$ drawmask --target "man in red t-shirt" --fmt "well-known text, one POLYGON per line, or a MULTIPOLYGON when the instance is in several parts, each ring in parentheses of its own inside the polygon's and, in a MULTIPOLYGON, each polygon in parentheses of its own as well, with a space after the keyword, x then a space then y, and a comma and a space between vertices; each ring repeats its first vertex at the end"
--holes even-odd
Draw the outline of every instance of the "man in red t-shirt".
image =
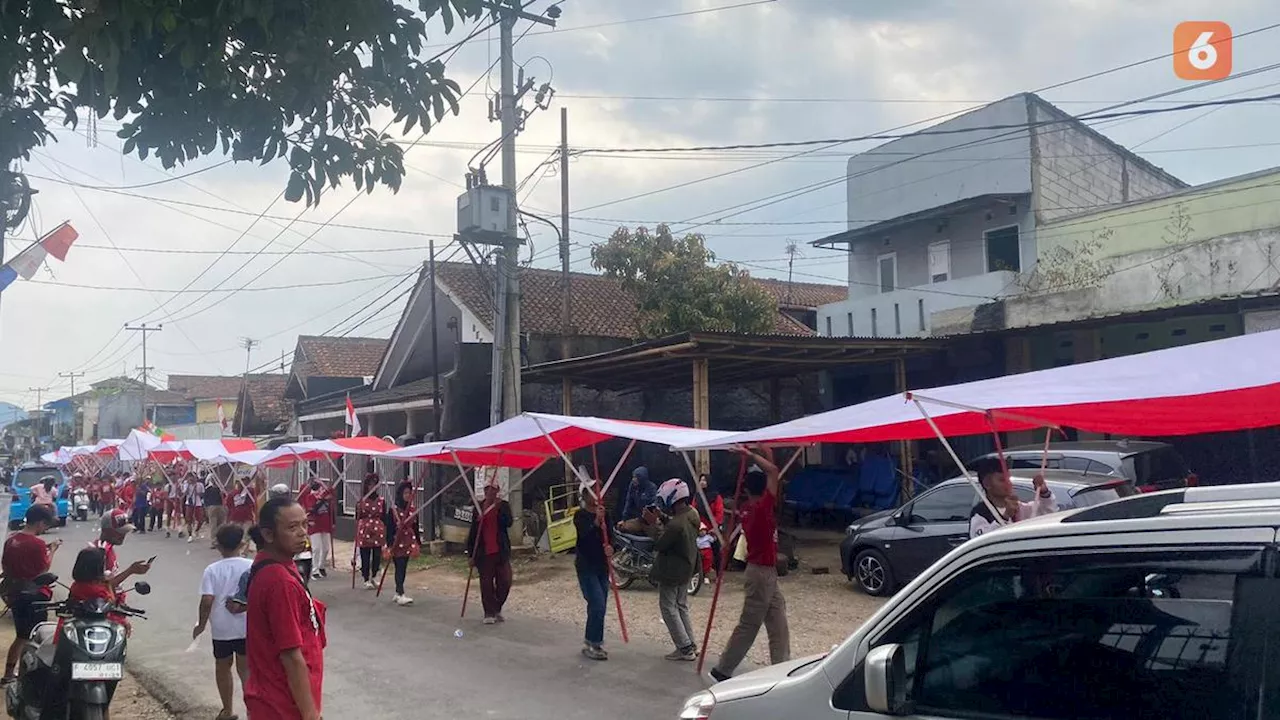
POLYGON ((292 557, 306 547, 308 519, 302 507, 288 498, 269 500, 260 515, 263 519, 256 530, 262 543, 250 575, 246 616, 246 641, 248 676, 244 684, 244 698, 249 720, 319 720, 321 716, 325 607, 309 595, 296 571, 292 557))
POLYGON ((742 450, 758 467, 747 472, 743 485, 748 500, 740 511, 742 532, 747 546, 747 565, 744 575, 745 596, 740 618, 716 666, 709 672, 717 682, 728 679, 747 654, 763 623, 768 634, 771 664, 776 664, 790 660, 790 643, 785 600, 778 585, 777 566, 777 523, 775 511, 780 488, 780 471, 773 461, 771 450, 765 449, 759 454, 742 450))
POLYGON ((36 625, 47 620, 47 611, 33 608, 32 603, 52 598, 51 588, 41 588, 38 593, 32 593, 32 580, 50 569, 53 554, 61 544, 60 539, 47 544, 38 537, 56 524, 56 515, 45 505, 31 505, 25 516, 25 527, 12 535, 5 541, 0 562, 4 575, 4 600, 9 606, 15 625, 15 638, 9 648, 6 660, 4 678, 6 682, 13 678, 16 665, 36 625))

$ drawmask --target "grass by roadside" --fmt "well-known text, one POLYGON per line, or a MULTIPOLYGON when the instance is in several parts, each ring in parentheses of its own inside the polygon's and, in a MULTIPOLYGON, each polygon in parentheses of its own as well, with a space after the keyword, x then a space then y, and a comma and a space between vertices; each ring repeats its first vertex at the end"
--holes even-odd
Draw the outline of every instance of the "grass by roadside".
MULTIPOLYGON (((126 671, 111 704, 111 716, 113 720, 175 720, 176 716, 169 712, 164 705, 145 691, 132 674, 126 671)), ((3 650, 7 650, 14 637, 14 629, 11 619, 6 617, 0 629, 0 641, 3 645, 3 650)))

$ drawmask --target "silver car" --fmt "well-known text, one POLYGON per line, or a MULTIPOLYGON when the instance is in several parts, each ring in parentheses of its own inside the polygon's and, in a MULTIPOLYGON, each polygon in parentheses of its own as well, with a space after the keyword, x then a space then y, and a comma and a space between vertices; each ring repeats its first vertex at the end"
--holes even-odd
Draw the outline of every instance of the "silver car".
MULTIPOLYGON (((1174 446, 1161 442, 1120 439, 1110 440, 1051 443, 1045 468, 1071 470, 1091 475, 1108 475, 1129 478, 1142 493, 1197 485, 1198 481, 1174 446)), ((1005 455, 1011 469, 1039 469, 1045 458, 1043 445, 1025 445, 1006 449, 1005 455)), ((992 453, 983 457, 996 458, 996 454, 992 453)))
POLYGON ((1280 585, 1275 558, 1280 517, 1280 484, 1192 488, 1151 493, 1020 522, 961 544, 902 589, 840 645, 827 654, 792 661, 735 677, 689 698, 679 716, 686 720, 868 720, 890 716, 917 718, 1144 718, 1208 720, 1275 717, 1280 650, 1272 641, 1280 627, 1275 598, 1280 597, 1280 585))

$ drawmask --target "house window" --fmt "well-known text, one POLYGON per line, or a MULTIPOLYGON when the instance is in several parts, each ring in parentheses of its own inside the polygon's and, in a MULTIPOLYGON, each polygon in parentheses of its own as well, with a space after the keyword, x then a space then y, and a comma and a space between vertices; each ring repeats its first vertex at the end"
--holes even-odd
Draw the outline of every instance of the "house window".
POLYGON ((829 315, 825 317, 826 331, 826 335, 830 337, 833 333, 832 332, 832 319, 829 315))
POLYGON ((926 329, 925 303, 923 297, 918 300, 918 330, 925 333, 926 329))
POLYGON ((852 337, 855 333, 854 332, 854 325, 853 312, 847 313, 847 317, 848 335, 852 337))
POLYGON ((871 324, 871 337, 878 337, 877 316, 877 311, 874 307, 870 310, 871 324))
POLYGON ((886 293, 893 292, 897 287, 897 276, 896 253, 889 253, 878 256, 877 260, 878 266, 878 274, 881 293, 886 293))
POLYGON ((950 241, 945 240, 932 243, 928 246, 928 260, 930 277, 932 283, 944 282, 950 279, 951 262, 950 241))
POLYGON ((1019 228, 1015 225, 988 231, 984 233, 986 250, 987 272, 1008 271, 1021 271, 1019 237, 1019 228))

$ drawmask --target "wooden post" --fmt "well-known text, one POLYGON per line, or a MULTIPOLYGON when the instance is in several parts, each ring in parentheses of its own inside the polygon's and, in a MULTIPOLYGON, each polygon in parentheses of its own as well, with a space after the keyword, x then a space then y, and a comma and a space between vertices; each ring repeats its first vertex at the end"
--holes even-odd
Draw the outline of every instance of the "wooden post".
MULTIPOLYGON (((692 393, 694 428, 709 429, 710 425, 709 414, 709 361, 705 358, 697 358, 692 361, 692 393)), ((709 451, 700 450, 695 452, 695 466, 698 473, 709 473, 709 451)))
MULTIPOLYGON (((903 474, 902 483, 902 501, 914 496, 912 442, 904 440, 899 442, 900 467, 903 474)), ((896 392, 904 393, 909 390, 907 384, 905 359, 900 357, 894 361, 895 379, 896 392)))

